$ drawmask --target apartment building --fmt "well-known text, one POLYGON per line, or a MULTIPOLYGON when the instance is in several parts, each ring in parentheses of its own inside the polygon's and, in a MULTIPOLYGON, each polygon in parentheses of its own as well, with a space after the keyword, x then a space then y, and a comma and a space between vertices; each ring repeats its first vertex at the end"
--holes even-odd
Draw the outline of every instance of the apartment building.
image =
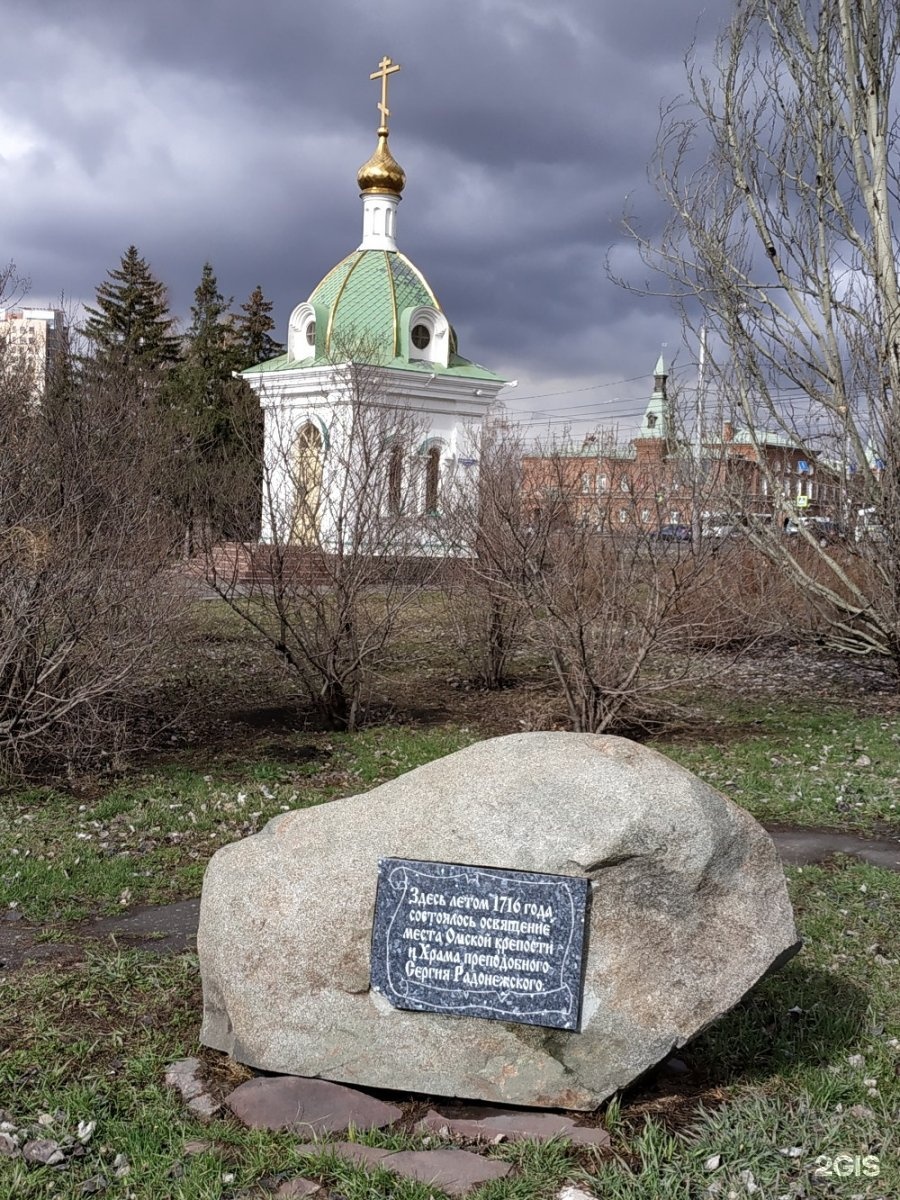
POLYGON ((0 309, 0 353, 7 368, 17 372, 29 372, 33 377, 33 393, 42 396, 55 361, 65 344, 65 316, 61 309, 18 306, 13 308, 0 309))

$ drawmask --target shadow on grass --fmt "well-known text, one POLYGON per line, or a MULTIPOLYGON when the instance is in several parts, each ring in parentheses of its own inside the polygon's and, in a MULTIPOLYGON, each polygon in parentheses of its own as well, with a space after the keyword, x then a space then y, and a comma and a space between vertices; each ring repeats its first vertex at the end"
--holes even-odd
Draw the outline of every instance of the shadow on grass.
MULTIPOLYGON (((868 994, 850 980, 794 960, 778 973, 761 981, 741 1002, 677 1054, 690 1069, 685 1082, 708 1089, 762 1082, 775 1076, 788 1077, 841 1061, 866 1033, 866 1018, 870 1001, 868 994)), ((680 1084, 662 1066, 642 1081, 644 1091, 652 1081, 661 1086, 666 1078, 674 1091, 680 1084)))

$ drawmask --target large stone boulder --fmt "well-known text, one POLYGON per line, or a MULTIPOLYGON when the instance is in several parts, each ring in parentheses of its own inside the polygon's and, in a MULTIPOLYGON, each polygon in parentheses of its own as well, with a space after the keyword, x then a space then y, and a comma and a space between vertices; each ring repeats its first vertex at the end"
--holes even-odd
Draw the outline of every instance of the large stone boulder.
POLYGON ((623 738, 536 732, 483 741, 358 796, 278 816, 257 835, 221 848, 209 863, 203 887, 198 944, 205 993, 201 1041, 259 1069, 373 1086, 523 1105, 588 1110, 653 1066, 737 1003, 764 974, 785 962, 798 947, 793 917, 777 852, 762 826, 720 793, 664 756, 623 738), (462 863, 588 877, 591 891, 580 1032, 398 1009, 370 989, 370 951, 379 859, 387 857, 462 863))

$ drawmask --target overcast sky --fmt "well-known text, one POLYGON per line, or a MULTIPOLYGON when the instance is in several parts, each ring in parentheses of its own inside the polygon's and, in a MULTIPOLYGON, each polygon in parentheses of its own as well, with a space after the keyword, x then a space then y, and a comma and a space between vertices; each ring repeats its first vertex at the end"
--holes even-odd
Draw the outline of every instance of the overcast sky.
POLYGON ((142 0, 3 0, 7 49, 0 85, 0 255, 31 280, 28 304, 91 301, 98 283, 133 242, 168 287, 173 312, 184 318, 205 260, 213 263, 222 291, 239 305, 258 282, 272 300, 282 341, 291 309, 361 240, 361 208, 354 174, 374 148, 379 88, 368 77, 385 53, 403 66, 391 88, 391 149, 408 174, 398 221, 398 244, 424 272, 457 330, 461 353, 519 382, 509 405, 532 420, 573 418, 628 422, 649 392, 653 364, 664 342, 687 383, 692 369, 675 314, 661 301, 633 296, 608 281, 605 266, 628 196, 650 223, 659 216, 646 175, 661 107, 684 89, 683 55, 695 38, 702 54, 729 13, 724 0, 545 0, 142 0))

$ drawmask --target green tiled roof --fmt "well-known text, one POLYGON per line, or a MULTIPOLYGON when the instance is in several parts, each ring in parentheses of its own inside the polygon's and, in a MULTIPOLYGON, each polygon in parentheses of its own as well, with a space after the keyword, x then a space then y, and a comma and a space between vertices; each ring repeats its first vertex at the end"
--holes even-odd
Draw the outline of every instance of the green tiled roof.
POLYGON ((336 265, 312 292, 308 302, 328 312, 325 338, 318 341, 316 356, 300 361, 290 359, 285 355, 248 368, 243 374, 252 375, 333 365, 336 358, 364 356, 368 363, 416 373, 502 382, 501 377, 456 354, 452 331, 448 367, 401 357, 400 318, 406 309, 422 306, 442 310, 429 285, 417 268, 400 251, 356 250, 336 265))
POLYGON ((380 359, 395 358, 399 352, 399 315, 407 308, 421 306, 440 308, 436 298, 422 275, 405 256, 395 251, 357 250, 339 263, 314 290, 310 297, 310 303, 328 308, 329 314, 325 349, 327 353, 340 352, 341 344, 353 342, 372 346, 380 359))
MULTIPOLYGON (((479 365, 458 355, 451 355, 448 367, 423 361, 410 361, 397 357, 390 360, 370 364, 398 370, 403 370, 428 377, 434 374, 442 376, 478 380, 505 382, 502 377, 479 365)), ((312 358, 301 361, 291 360, 286 354, 256 365, 243 371, 242 375, 272 374, 296 370, 333 366, 335 361, 330 357, 312 358)))

